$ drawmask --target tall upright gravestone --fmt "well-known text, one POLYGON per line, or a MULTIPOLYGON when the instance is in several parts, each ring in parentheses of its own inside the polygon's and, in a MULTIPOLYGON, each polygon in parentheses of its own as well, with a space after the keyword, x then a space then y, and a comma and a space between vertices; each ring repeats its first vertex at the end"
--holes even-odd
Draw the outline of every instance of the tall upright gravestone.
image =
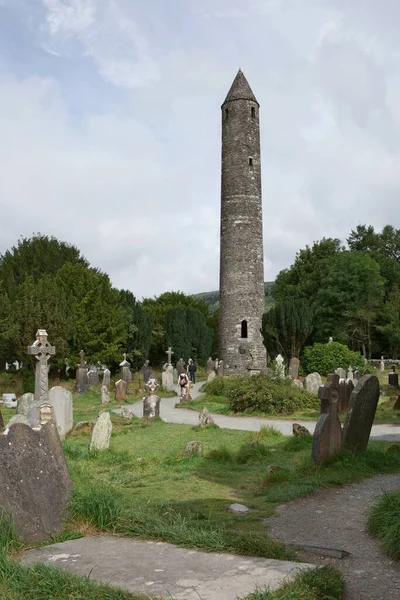
POLYGON ((325 460, 336 455, 340 451, 342 440, 342 433, 341 424, 338 416, 339 406, 339 376, 336 374, 329 375, 326 384, 319 388, 318 396, 321 401, 321 415, 318 421, 313 435, 312 452, 312 458, 315 463, 323 462, 325 460))
POLYGON ((64 439, 66 435, 73 427, 73 404, 72 393, 61 386, 54 386, 49 393, 49 403, 53 406, 55 418, 60 439, 64 439))
POLYGON ((76 379, 75 392, 81 394, 85 393, 89 390, 88 369, 87 364, 84 358, 84 352, 82 349, 80 352, 81 361, 76 370, 76 379))
POLYGON ((351 394, 348 412, 345 421, 343 431, 343 448, 352 452, 360 452, 366 450, 368 443, 373 422, 379 400, 380 392, 379 382, 377 377, 373 375, 364 375, 359 381, 351 394))
POLYGON ((47 338, 48 338, 47 331, 43 329, 39 329, 36 334, 36 339, 32 346, 28 347, 28 354, 35 356, 37 361, 36 366, 34 401, 29 409, 28 418, 32 426, 39 426, 39 408, 41 404, 48 403, 49 398, 48 385, 48 362, 51 356, 55 354, 55 347, 50 345, 47 338))
POLYGON ((128 385, 131 382, 132 378, 132 374, 130 368, 131 364, 127 361, 126 357, 126 353, 124 353, 123 356, 123 360, 120 364, 121 369, 120 376, 121 380, 125 381, 128 385))

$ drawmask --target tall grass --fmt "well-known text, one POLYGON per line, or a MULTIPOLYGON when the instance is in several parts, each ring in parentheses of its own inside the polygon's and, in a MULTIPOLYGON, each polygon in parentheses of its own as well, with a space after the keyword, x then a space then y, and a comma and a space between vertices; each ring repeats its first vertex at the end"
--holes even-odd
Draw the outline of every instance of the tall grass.
POLYGON ((367 522, 369 532, 380 540, 387 554, 392 558, 400 560, 400 489, 384 493, 384 495, 370 511, 367 522))

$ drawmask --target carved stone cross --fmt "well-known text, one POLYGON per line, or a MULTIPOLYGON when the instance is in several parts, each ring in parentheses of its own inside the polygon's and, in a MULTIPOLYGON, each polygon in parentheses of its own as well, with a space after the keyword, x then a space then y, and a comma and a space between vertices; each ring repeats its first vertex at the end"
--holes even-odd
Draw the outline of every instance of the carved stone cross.
POLYGON ((126 361, 127 356, 125 352, 123 355, 124 362, 125 361, 126 361))
POLYGON ((166 352, 167 356, 168 354, 168 365, 171 365, 172 354, 174 354, 174 352, 173 352, 171 347, 169 347, 167 351, 166 352))
POLYGON ((81 366, 85 366, 84 356, 84 352, 82 349, 79 354, 80 354, 81 360, 80 366, 81 364, 81 366))
POLYGON ((40 404, 48 402, 48 362, 51 356, 55 354, 55 347, 50 345, 47 339, 48 335, 45 329, 39 329, 36 334, 36 341, 28 349, 28 355, 34 355, 38 361, 36 365, 35 392, 35 401, 40 403, 40 404))

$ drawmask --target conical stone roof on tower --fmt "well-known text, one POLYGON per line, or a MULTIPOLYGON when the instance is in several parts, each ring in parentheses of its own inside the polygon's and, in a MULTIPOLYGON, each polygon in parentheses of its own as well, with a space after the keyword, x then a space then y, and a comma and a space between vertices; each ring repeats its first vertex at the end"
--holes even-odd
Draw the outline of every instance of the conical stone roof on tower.
POLYGON ((261 334, 262 318, 264 307, 264 283, 260 147, 259 105, 242 71, 239 70, 222 106, 222 163, 221 186, 221 229, 219 327, 219 350, 221 358, 224 362, 224 373, 231 374, 255 373, 266 369, 266 353, 261 334))

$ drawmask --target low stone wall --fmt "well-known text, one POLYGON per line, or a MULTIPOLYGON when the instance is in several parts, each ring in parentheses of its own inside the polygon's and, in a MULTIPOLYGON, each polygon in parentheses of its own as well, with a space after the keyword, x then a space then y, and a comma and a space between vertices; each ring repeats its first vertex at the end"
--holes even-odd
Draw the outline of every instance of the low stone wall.
MULTIPOLYGON (((391 367, 393 365, 400 365, 400 360, 396 359, 384 359, 385 368, 387 369, 391 367)), ((374 367, 380 367, 381 359, 370 359, 366 362, 374 367)))

